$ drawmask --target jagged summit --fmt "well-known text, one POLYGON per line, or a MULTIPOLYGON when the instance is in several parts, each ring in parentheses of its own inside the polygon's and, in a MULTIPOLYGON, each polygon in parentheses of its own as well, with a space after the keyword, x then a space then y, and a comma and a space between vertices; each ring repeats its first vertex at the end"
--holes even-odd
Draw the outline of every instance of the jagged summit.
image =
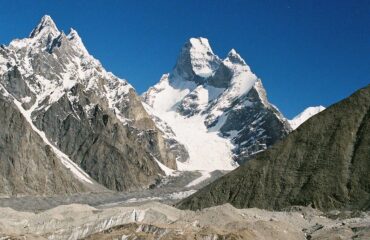
POLYGON ((216 87, 220 87, 224 88, 230 86, 230 80, 232 79, 232 75, 236 75, 240 72, 250 72, 250 68, 242 57, 237 53, 235 49, 231 49, 225 59, 222 59, 214 53, 208 39, 201 37, 196 38, 190 38, 184 45, 177 59, 177 62, 174 68, 171 79, 178 78, 196 83, 197 85, 202 84, 208 84, 216 87))
POLYGON ((83 54, 88 55, 90 55, 89 54, 81 38, 76 30, 72 28, 70 28, 70 31, 68 35, 67 34, 67 39, 72 42, 76 50, 80 50, 83 54))
POLYGON ((49 15, 46 15, 42 17, 40 23, 34 28, 30 34, 29 38, 34 38, 40 34, 41 33, 45 33, 52 34, 55 36, 60 34, 60 33, 56 25, 52 19, 49 15))
POLYGON ((82 56, 90 62, 95 62, 95 65, 100 65, 100 63, 89 54, 82 41, 81 38, 75 29, 71 28, 69 33, 67 35, 62 31, 58 29, 55 23, 49 15, 44 15, 41 20, 39 24, 34 28, 28 38, 20 39, 16 39, 12 41, 9 45, 10 48, 17 51, 20 49, 26 49, 26 51, 45 51, 51 54, 55 50, 64 48, 69 49, 68 52, 72 55, 77 55, 82 56), (71 52, 73 49, 74 53, 71 52))
POLYGON ((228 56, 232 55, 236 55, 237 53, 235 49, 233 48, 229 51, 228 56))
MULTIPOLYGON (((63 32, 59 31, 51 17, 46 15, 31 33, 28 38, 14 40, 7 46, 0 47, 0 85, 11 95, 10 101, 17 101, 20 110, 39 133, 43 136, 43 140, 62 152, 85 171, 92 178, 109 189, 122 191, 127 189, 142 188, 156 183, 165 173, 162 169, 163 164, 168 167, 176 169, 175 156, 163 137, 163 133, 159 130, 144 108, 134 89, 127 81, 120 79, 104 69, 101 63, 88 53, 77 31, 72 28, 67 35, 63 32)), ((62 164, 66 165, 64 159, 60 159, 62 164)), ((4 147, 0 143, 0 150, 4 147)), ((0 194, 4 190, 0 188, 0 194)))
POLYGON ((192 48, 193 48, 193 50, 205 51, 209 52, 213 54, 213 53, 212 49, 209 43, 209 40, 206 38, 200 37, 196 37, 198 38, 190 38, 186 44, 185 43, 185 47, 192 48))
POLYGON ((225 63, 225 61, 229 61, 233 63, 243 65, 247 65, 244 59, 237 53, 235 49, 231 49, 226 58, 224 61, 225 63))
POLYGON ((208 39, 199 37, 200 38, 191 38, 184 44, 178 57, 176 65, 173 72, 176 75, 186 80, 191 81, 198 83, 204 83, 205 79, 211 76, 217 68, 221 61, 213 52, 209 44, 208 39))
POLYGON ((70 31, 68 35, 67 34, 69 40, 70 39, 79 39, 79 40, 81 39, 78 33, 75 29, 71 28, 70 27, 70 31))

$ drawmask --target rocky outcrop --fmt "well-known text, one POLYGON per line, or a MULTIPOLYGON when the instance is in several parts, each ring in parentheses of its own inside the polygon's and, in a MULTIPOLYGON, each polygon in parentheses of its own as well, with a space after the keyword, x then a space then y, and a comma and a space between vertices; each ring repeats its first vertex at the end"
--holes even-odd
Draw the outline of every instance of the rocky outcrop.
POLYGON ((154 184, 165 174, 158 164, 163 164, 169 168, 176 169, 176 156, 169 143, 164 137, 164 133, 158 129, 142 105, 140 98, 130 84, 105 71, 102 65, 88 53, 76 31, 72 29, 69 34, 59 31, 50 16, 44 16, 39 24, 32 32, 28 38, 14 40, 9 45, 0 47, 0 81, 7 91, 19 101, 24 109, 30 112, 32 121, 38 130, 42 131, 50 142, 68 156, 88 174, 97 181, 112 190, 124 191, 129 189, 146 188, 154 184))
POLYGON ((370 182, 369 178, 370 166, 370 84, 347 98, 311 118, 290 134, 284 140, 277 143, 268 150, 257 155, 251 160, 234 171, 217 180, 188 198, 180 202, 177 206, 183 209, 200 209, 229 202, 239 208, 255 207, 275 210, 294 205, 310 205, 315 208, 324 210, 337 209, 370 210, 370 182))
POLYGON ((276 107, 269 103, 266 96, 266 92, 263 87, 261 80, 257 80, 251 90, 245 95, 235 101, 227 111, 227 118, 220 129, 221 135, 231 137, 236 148, 233 150, 236 156, 235 159, 240 165, 252 157, 257 153, 265 150, 272 145, 287 136, 291 129, 289 124, 285 118, 276 107))
POLYGON ((90 191, 100 191, 105 189, 89 179, 81 179, 77 177, 68 169, 62 163, 60 157, 54 152, 52 147, 45 143, 40 135, 32 129, 30 124, 13 101, 13 98, 0 88, 0 185, 0 196, 15 196, 35 194, 42 195, 65 194, 90 191))

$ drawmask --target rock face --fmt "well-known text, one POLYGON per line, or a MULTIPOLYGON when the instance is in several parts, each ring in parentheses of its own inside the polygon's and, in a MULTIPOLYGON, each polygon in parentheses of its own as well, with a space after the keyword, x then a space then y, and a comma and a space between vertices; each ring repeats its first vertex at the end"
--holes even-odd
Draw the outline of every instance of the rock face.
POLYGON ((261 81, 252 72, 250 68, 235 50, 231 50, 226 58, 222 60, 214 54, 206 38, 192 38, 182 48, 175 67, 171 73, 163 75, 159 83, 149 89, 143 96, 144 102, 148 105, 148 109, 156 119, 162 120, 173 130, 173 134, 167 136, 184 144, 189 153, 189 159, 180 158, 179 167, 186 169, 199 169, 203 170, 216 169, 233 169, 240 156, 248 157, 264 149, 286 136, 291 129, 289 124, 276 107, 269 103, 261 81))
MULTIPOLYGON (((0 180, 0 196, 8 196, 38 194, 43 195, 60 194, 104 190, 100 187, 87 176, 83 176, 83 171, 77 167, 69 166, 75 170, 76 175, 65 167, 66 163, 62 163, 60 158, 50 145, 46 144, 40 135, 32 129, 31 125, 20 111, 13 98, 2 88, 0 88, 0 180)), ((62 159, 65 161, 71 161, 67 159, 62 159)))
MULTIPOLYGON (((111 73, 105 71, 101 64, 89 54, 76 31, 72 29, 68 35, 58 30, 52 19, 48 16, 44 16, 38 26, 33 30, 28 38, 14 40, 7 46, 0 46, 0 82, 7 92, 22 104, 22 109, 30 114, 33 123, 39 131, 42 131, 50 142, 74 161, 89 175, 98 182, 110 189, 121 191, 136 188, 148 187, 156 182, 164 173, 158 162, 176 170, 176 154, 170 149, 170 145, 145 110, 139 97, 131 86, 124 80, 118 78, 111 73)), ((180 146, 174 140, 173 144, 180 146)))
POLYGON ((255 158, 239 168, 214 182, 178 204, 179 208, 199 209, 228 202, 239 208, 255 207, 269 209, 280 209, 293 205, 309 205, 324 210, 345 208, 343 209, 370 210, 370 180, 369 176, 370 168, 370 84, 351 96, 309 119, 282 141, 276 144, 266 151, 255 156, 255 158))

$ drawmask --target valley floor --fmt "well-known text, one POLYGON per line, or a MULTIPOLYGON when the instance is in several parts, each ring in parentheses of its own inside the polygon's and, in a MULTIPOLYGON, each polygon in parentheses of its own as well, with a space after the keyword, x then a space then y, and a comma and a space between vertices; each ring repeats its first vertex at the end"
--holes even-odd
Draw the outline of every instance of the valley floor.
POLYGON ((197 211, 186 211, 177 209, 168 205, 156 202, 149 202, 145 203, 136 203, 128 207, 98 208, 79 204, 63 205, 38 213, 22 212, 7 208, 0 208, 0 239, 126 239, 282 239, 286 240, 293 239, 370 239, 370 218, 369 213, 345 213, 333 212, 327 216, 321 212, 310 208, 302 207, 295 207, 282 212, 274 212, 252 208, 253 209, 237 209, 228 204, 197 211))
POLYGON ((282 239, 286 240, 293 239, 370 239, 370 212, 332 212, 328 214, 306 207, 293 207, 282 212, 274 212, 258 209, 237 209, 227 204, 198 211, 178 210, 171 205, 224 174, 226 172, 215 171, 209 174, 197 171, 191 172, 178 172, 166 178, 153 189, 122 193, 108 192, 49 197, 24 197, 0 198, 0 239, 87 239, 91 240, 104 239, 282 239))
POLYGON ((0 198, 0 207, 7 207, 21 211, 28 211, 33 212, 42 211, 62 205, 75 204, 87 204, 94 207, 105 208, 120 206, 128 206, 139 202, 142 203, 150 201, 155 201, 168 204, 172 204, 192 194, 192 193, 225 174, 228 171, 217 171, 210 172, 198 171, 176 171, 171 176, 167 176, 158 184, 152 189, 123 192, 112 192, 86 193, 46 197, 34 196, 12 197, 8 198, 6 197, 0 198))

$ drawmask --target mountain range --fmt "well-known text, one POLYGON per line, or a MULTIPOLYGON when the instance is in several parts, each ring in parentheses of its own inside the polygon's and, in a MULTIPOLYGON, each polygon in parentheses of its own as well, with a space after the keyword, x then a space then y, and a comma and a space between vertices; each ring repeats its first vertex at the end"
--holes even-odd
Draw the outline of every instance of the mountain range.
MULTIPOLYGON (((79 184, 87 179, 93 179, 108 189, 121 191, 153 185, 165 174, 160 166, 167 166, 176 170, 176 156, 151 118, 145 110, 138 95, 129 83, 104 70, 101 64, 89 54, 76 31, 72 29, 66 34, 58 29, 52 19, 45 15, 27 39, 15 39, 7 46, 2 45, 0 49, 0 86, 2 90, 2 102, 8 107, 1 109, 3 117, 8 112, 12 113, 5 122, 1 120, 1 128, 13 127, 12 131, 2 132, 1 145, 2 162, 1 193, 6 194, 44 193, 45 186, 59 182, 61 189, 53 186, 54 192, 79 191, 78 187, 72 187, 73 183, 79 184), (68 181, 60 182, 59 172, 65 173, 69 168, 68 181), (23 187, 14 187, 13 176, 22 179, 16 183, 23 187), (40 176, 26 180, 26 176, 40 176), (20 144, 28 139, 29 145, 20 144), (11 151, 17 151, 19 155, 13 155, 11 151), (45 179, 44 174, 49 175, 51 179, 45 179), (44 168, 50 169, 47 171, 40 171, 44 168), (8 153, 8 148, 15 148, 8 153), (32 166, 26 163, 32 161, 32 166), (47 154, 53 156, 48 159, 47 154)), ((177 144, 171 141, 171 147, 177 144)))
POLYGON ((89 54, 76 30, 72 29, 66 34, 58 29, 51 17, 45 15, 27 38, 12 40, 8 46, 0 45, 0 101, 1 107, 0 157, 1 161, 0 194, 5 196, 35 194, 45 195, 91 191, 122 191, 154 187, 172 169, 181 171, 204 170, 232 170, 258 153, 284 138, 299 124, 318 111, 311 111, 290 123, 277 108, 269 102, 262 82, 233 48, 224 60, 214 54, 206 38, 191 38, 182 48, 174 68, 170 73, 164 74, 160 81, 140 96, 128 82, 105 70, 101 63, 89 54))

